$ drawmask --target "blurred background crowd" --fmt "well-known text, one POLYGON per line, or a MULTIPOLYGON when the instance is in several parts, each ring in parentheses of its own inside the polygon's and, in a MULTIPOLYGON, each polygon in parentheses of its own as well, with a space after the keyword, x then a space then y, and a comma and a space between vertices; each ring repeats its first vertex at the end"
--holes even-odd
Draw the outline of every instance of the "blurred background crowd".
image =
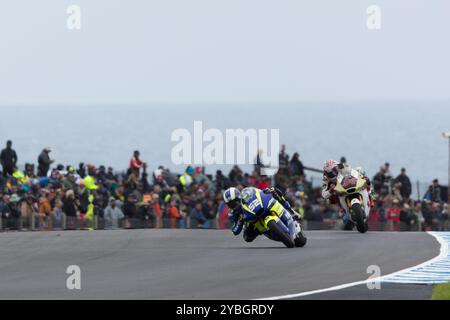
MULTIPOLYGON (((262 189, 273 186, 282 190, 296 211, 302 215, 305 229, 343 229, 342 213, 338 206, 330 204, 321 197, 321 186, 313 184, 309 173, 320 173, 320 169, 309 168, 304 166, 297 151, 290 156, 282 145, 279 155, 279 171, 274 177, 260 175, 264 165, 258 155, 252 172, 244 172, 236 164, 227 174, 219 170, 214 175, 206 174, 204 167, 188 166, 183 173, 177 174, 162 166, 149 173, 146 162, 141 159, 139 151, 133 152, 127 172, 116 172, 113 168, 82 163, 77 165, 57 164, 51 157, 51 147, 45 147, 37 157, 37 164, 27 163, 22 170, 17 167, 18 156, 10 140, 1 152, 0 196, 1 230, 53 230, 137 228, 229 228, 227 207, 222 200, 222 191, 231 186, 241 188, 252 186, 262 189)), ((384 163, 371 179, 376 198, 369 217, 370 230, 409 231, 450 230, 447 197, 447 188, 440 185, 437 179, 433 180, 424 194, 413 198, 413 186, 404 167, 396 176, 390 172, 390 163, 384 163)), ((343 156, 339 161, 347 163, 343 156)))

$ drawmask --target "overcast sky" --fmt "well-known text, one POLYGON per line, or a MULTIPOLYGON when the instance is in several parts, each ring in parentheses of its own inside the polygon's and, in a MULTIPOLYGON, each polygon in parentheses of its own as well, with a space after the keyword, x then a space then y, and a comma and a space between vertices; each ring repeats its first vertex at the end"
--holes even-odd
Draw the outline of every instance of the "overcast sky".
POLYGON ((0 105, 23 104, 64 104, 147 103, 276 102, 340 100, 450 100, 450 0, 444 0, 352 0, 337 1, 332 0, 112 0, 1 0, 0 8, 0 105), (366 9, 373 3, 382 8, 382 28, 378 31, 368 31, 366 9), (71 3, 81 6, 81 31, 71 31, 66 28, 67 8, 71 3))

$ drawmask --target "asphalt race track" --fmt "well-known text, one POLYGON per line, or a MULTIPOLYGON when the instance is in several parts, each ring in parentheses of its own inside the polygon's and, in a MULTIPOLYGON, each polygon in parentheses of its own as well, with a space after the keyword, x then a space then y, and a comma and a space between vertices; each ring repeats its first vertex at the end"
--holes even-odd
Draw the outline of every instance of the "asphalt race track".
MULTIPOLYGON (((0 299, 250 299, 270 297, 316 290, 367 279, 370 275, 366 272, 369 265, 378 265, 383 275, 416 265, 439 255, 439 244, 433 237, 425 233, 369 232, 365 234, 340 231, 307 231, 308 243, 304 248, 286 249, 283 245, 261 237, 251 243, 245 243, 241 236, 235 237, 229 231, 215 230, 178 230, 149 229, 143 230, 78 231, 46 232, 4 232, 0 234, 0 299), (79 265, 81 272, 81 290, 70 290, 66 289, 66 281, 69 276, 66 272, 68 265, 79 265)), ((431 293, 431 286, 419 286, 382 284, 381 290, 368 290, 365 285, 331 292, 303 297, 309 299, 354 299, 358 298, 395 299, 400 298, 415 299, 426 299, 431 293)))

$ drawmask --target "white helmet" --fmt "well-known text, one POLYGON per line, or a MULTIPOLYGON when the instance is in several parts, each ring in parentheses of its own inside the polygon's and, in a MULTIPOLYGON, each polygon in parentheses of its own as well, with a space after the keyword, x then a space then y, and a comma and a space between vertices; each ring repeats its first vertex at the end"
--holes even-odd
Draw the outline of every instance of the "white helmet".
POLYGON ((323 168, 324 173, 328 178, 329 179, 333 179, 337 176, 338 172, 338 168, 339 162, 338 162, 334 160, 327 160, 324 165, 323 168))
POLYGON ((336 172, 337 170, 338 162, 335 160, 327 160, 324 165, 323 168, 323 169, 325 173, 329 173, 336 172))
POLYGON ((233 187, 231 187, 224 191, 223 196, 224 201, 231 209, 235 209, 239 203, 240 201, 240 192, 237 188, 233 187))

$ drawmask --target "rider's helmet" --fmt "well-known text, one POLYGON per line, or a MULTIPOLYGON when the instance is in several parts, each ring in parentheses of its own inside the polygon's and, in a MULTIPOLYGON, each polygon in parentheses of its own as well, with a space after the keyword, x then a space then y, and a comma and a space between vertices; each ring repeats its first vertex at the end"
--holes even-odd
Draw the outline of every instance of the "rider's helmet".
POLYGON ((237 208, 240 203, 240 192, 237 188, 231 187, 224 191, 223 196, 224 201, 227 205, 229 208, 233 210, 237 208))
POLYGON ((324 173, 327 177, 329 179, 333 179, 337 176, 338 172, 338 162, 334 160, 327 160, 324 165, 323 168, 324 173))

